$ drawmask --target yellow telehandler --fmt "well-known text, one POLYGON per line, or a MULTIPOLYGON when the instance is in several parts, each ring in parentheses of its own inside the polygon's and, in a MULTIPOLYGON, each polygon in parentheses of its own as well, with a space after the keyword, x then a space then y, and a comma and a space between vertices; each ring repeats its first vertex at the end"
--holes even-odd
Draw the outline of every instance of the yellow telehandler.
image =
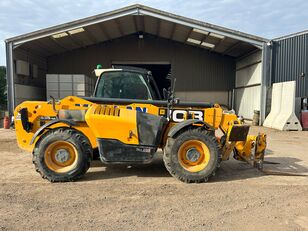
POLYGON ((93 96, 87 97, 68 96, 58 101, 52 98, 49 102, 35 101, 26 101, 17 106, 14 112, 16 134, 19 147, 33 153, 33 162, 37 171, 44 178, 52 182, 74 181, 83 176, 89 168, 93 155, 97 151, 101 161, 106 164, 135 164, 150 163, 158 149, 163 149, 163 160, 166 168, 172 176, 184 182, 191 183, 205 182, 214 175, 221 162, 229 159, 232 151, 236 160, 245 161, 258 168, 262 168, 266 143, 266 134, 261 134, 254 136, 248 135, 249 128, 233 111, 223 110, 218 104, 204 103, 182 102, 174 96, 174 83, 172 89, 162 91, 163 98, 150 72, 144 69, 121 67, 106 69, 100 67, 94 70, 98 78, 93 96))

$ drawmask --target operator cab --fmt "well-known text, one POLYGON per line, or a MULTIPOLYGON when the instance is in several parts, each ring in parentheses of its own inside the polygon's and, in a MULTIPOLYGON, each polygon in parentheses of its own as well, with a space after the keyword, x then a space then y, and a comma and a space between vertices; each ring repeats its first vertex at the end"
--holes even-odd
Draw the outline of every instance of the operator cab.
POLYGON ((111 69, 96 69, 95 72, 99 79, 97 81, 94 93, 94 97, 101 98, 124 99, 152 100, 161 100, 161 96, 155 81, 150 71, 140 68, 121 66, 117 66, 111 69))

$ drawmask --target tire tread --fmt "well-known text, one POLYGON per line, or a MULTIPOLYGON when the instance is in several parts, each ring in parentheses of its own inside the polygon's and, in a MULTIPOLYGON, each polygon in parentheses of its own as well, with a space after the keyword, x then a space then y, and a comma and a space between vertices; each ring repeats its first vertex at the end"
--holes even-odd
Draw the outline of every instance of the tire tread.
POLYGON ((178 153, 173 153, 173 147, 175 143, 171 145, 171 147, 166 146, 164 150, 163 160, 166 168, 170 174, 179 180, 186 183, 200 183, 207 182, 211 177, 215 175, 216 170, 218 169, 220 164, 222 160, 222 154, 220 146, 216 139, 216 138, 212 131, 205 130, 204 128, 191 128, 183 132, 176 137, 175 138, 175 142, 180 142, 186 137, 207 137, 205 138, 212 144, 214 149, 216 150, 218 155, 217 158, 217 162, 216 160, 212 171, 209 175, 196 179, 196 178, 191 176, 191 175, 187 170, 185 175, 181 171, 177 171, 176 165, 174 164, 172 159, 172 155, 178 155, 178 153))
POLYGON ((58 128, 47 131, 49 132, 44 133, 37 143, 34 149, 33 154, 33 159, 32 161, 35 167, 36 172, 40 174, 43 179, 47 179, 51 182, 64 182, 75 181, 81 178, 87 171, 89 169, 92 155, 92 148, 87 138, 77 130, 70 128, 58 128), (87 156, 87 160, 81 166, 74 174, 52 174, 45 169, 47 168, 44 164, 40 159, 41 149, 41 143, 45 140, 56 135, 63 135, 67 134, 78 143, 80 143, 84 154, 87 156))

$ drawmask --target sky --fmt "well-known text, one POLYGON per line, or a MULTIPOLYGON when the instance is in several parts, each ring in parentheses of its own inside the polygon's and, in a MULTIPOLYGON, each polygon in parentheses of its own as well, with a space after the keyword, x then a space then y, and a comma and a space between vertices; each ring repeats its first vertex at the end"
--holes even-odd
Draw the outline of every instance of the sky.
POLYGON ((292 33, 302 31, 308 29, 308 0, 269 0, 265 1, 257 0, 156 0, 142 0, 138 1, 130 0, 29 0, 0 0, 0 65, 5 65, 5 45, 4 40, 8 38, 59 24, 105 12, 138 3, 176 14, 196 19, 221 26, 271 39, 292 33))

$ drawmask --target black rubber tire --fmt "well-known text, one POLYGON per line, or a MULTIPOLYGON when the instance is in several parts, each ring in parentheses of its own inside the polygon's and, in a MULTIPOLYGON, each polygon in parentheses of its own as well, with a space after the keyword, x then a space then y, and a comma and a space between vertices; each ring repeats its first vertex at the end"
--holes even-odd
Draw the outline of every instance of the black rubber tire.
POLYGON ((166 169, 168 170, 170 174, 179 180, 186 183, 198 183, 207 182, 210 177, 214 175, 216 170, 219 166, 222 157, 221 150, 215 136, 213 132, 208 131, 204 129, 190 129, 183 132, 179 135, 173 139, 168 140, 167 144, 164 149, 164 154, 163 158, 166 169), (208 148, 210 152, 210 158, 208 163, 206 167, 202 170, 198 172, 191 172, 182 167, 178 159, 178 151, 182 144, 189 140, 198 140, 203 142, 208 148))
POLYGON ((42 178, 49 180, 51 182, 63 182, 74 181, 82 177, 87 171, 89 169, 92 156, 92 148, 87 138, 80 132, 74 129, 68 128, 57 128, 49 131, 44 134, 37 143, 35 148, 33 152, 33 163, 37 172, 39 172, 42 178), (77 151, 78 159, 75 168, 65 173, 57 173, 48 168, 44 160, 44 154, 47 147, 52 143, 60 140, 67 141, 74 145, 77 151))

